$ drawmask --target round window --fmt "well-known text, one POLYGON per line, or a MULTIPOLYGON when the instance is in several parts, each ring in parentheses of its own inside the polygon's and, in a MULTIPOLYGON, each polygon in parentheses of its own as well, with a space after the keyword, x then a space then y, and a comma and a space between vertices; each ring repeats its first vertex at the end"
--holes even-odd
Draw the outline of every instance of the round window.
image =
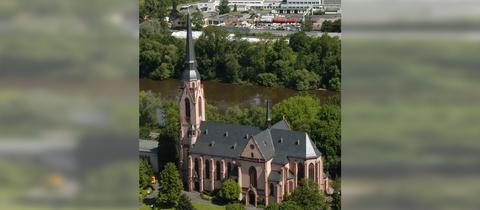
POLYGON ((253 149, 256 147, 252 144, 250 144, 250 148, 253 149))

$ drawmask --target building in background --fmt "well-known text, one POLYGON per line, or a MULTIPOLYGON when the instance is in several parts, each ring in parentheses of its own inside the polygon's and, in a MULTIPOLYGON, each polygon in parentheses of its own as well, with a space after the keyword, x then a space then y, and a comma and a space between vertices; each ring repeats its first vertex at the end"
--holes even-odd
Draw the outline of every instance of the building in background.
POLYGON ((218 7, 220 4, 220 0, 201 0, 197 3, 197 7, 200 11, 205 12, 212 12, 216 11, 218 7))
POLYGON ((307 11, 308 10, 312 10, 314 11, 323 8, 322 4, 322 0, 284 0, 280 6, 280 8, 278 9, 280 13, 288 13, 286 14, 295 13, 303 13, 307 11))

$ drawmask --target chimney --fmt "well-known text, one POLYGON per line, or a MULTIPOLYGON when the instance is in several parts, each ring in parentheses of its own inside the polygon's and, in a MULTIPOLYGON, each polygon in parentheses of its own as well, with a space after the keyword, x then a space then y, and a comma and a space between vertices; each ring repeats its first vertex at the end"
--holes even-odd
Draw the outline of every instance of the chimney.
POLYGON ((267 98, 266 109, 266 127, 269 128, 271 127, 271 117, 270 104, 268 99, 267 98))

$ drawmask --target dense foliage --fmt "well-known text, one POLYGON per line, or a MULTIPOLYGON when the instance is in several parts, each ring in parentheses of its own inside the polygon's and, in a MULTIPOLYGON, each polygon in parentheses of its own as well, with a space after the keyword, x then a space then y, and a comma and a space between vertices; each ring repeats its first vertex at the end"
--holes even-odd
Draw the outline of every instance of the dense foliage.
POLYGON ((275 203, 270 205, 265 208, 267 210, 303 210, 303 208, 294 202, 289 200, 287 200, 280 203, 281 204, 275 203))
POLYGON ((149 135, 151 131, 155 131, 160 134, 158 139, 160 152, 159 153, 159 165, 161 169, 168 162, 172 162, 177 163, 178 159, 177 150, 178 152, 178 138, 179 124, 178 120, 179 115, 178 110, 178 105, 176 101, 162 100, 160 95, 150 91, 140 91, 139 98, 139 107, 140 117, 139 121, 140 127, 140 139, 150 139, 149 135), (162 109, 165 113, 165 127, 159 127, 156 112, 157 109, 162 109))
POLYGON ((140 161, 139 170, 139 187, 142 189, 144 189, 150 186, 151 177, 153 174, 153 172, 151 166, 145 160, 141 159, 140 161))
POLYGON ((303 96, 296 96, 288 98, 273 106, 272 111, 273 121, 275 122, 282 119, 284 115, 294 130, 298 130, 307 132, 323 154, 324 158, 324 167, 332 177, 339 177, 341 172, 340 168, 341 142, 341 129, 340 125, 341 117, 340 103, 338 98, 331 98, 326 104, 321 105, 318 99, 312 96, 307 95, 303 96))
POLYGON ((273 204, 268 206, 265 210, 324 210, 328 209, 328 205, 326 200, 323 194, 317 186, 319 185, 310 180, 303 180, 299 182, 299 186, 295 189, 291 195, 286 197, 285 201, 279 204, 273 204))
POLYGON ((182 194, 183 186, 180 175, 175 164, 171 163, 167 163, 164 168, 164 170, 160 173, 159 178, 159 187, 158 192, 159 190, 157 201, 157 205, 162 208, 169 208, 176 207, 182 194))
POLYGON ((178 206, 177 204, 176 210, 195 210, 195 208, 192 204, 190 198, 184 194, 182 194, 179 199, 178 206))
POLYGON ((225 210, 245 210, 245 206, 244 205, 239 203, 234 203, 236 204, 229 204, 225 206, 225 210))
POLYGON ((219 12, 219 14, 225 14, 230 12, 230 7, 227 5, 229 4, 228 0, 221 0, 220 4, 218 8, 219 12))
POLYGON ((320 190, 317 184, 310 180, 301 180, 299 185, 287 199, 288 200, 292 201, 303 208, 305 210, 326 210, 328 207, 327 203, 323 194, 320 190))
MULTIPOLYGON (((195 50, 197 58, 199 72, 204 80, 219 80, 229 83, 248 83, 266 86, 284 86, 299 90, 322 88, 333 90, 340 90, 341 72, 340 41, 338 37, 330 37, 326 35, 319 37, 311 37, 300 31, 290 36, 288 42, 285 38, 276 41, 266 40, 255 43, 251 43, 240 39, 231 40, 227 31, 217 27, 207 27, 203 29, 203 34, 195 41, 195 50)), ((171 36, 152 32, 153 33, 142 34, 140 40, 140 77, 146 77, 159 80, 170 78, 179 78, 180 73, 183 69, 185 52, 185 41, 171 36)))
POLYGON ((236 183, 233 179, 229 179, 225 181, 224 180, 222 187, 218 192, 216 196, 216 199, 225 203, 233 203, 238 202, 240 194, 240 188, 237 182, 236 183))
POLYGON ((333 22, 328 20, 327 20, 323 22, 320 30, 323 32, 341 32, 341 21, 342 20, 338 19, 334 21, 333 22))

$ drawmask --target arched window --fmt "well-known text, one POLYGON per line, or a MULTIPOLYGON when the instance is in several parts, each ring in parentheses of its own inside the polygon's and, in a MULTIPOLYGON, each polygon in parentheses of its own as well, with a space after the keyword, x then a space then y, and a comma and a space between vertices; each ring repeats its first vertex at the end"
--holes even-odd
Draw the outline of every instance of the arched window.
POLYGON ((202 99, 200 96, 198 99, 198 112, 200 117, 203 115, 202 110, 202 99))
POLYGON ((210 162, 209 160, 205 160, 205 175, 206 179, 210 179, 210 162))
POLYGON ((198 158, 195 158, 194 165, 195 163, 194 167, 194 171, 195 171, 194 177, 198 177, 199 175, 199 162, 198 158))
POLYGON ((309 172, 309 179, 314 180, 316 179, 314 179, 315 177, 315 168, 313 163, 310 163, 309 166, 309 170, 308 168, 309 172))
POLYGON ((216 180, 221 180, 221 166, 220 161, 216 161, 216 169, 215 167, 216 171, 216 180))
POLYGON ((275 188, 274 190, 274 184, 272 183, 270 183, 269 191, 269 195, 272 196, 274 196, 274 192, 275 188))
POLYGON ((255 167, 251 166, 249 169, 250 183, 250 185, 256 188, 257 186, 257 173, 255 167))
POLYGON ((190 107, 190 103, 188 99, 189 98, 185 98, 185 109, 186 121, 188 122, 190 121, 191 113, 190 107))
POLYGON ((227 178, 230 178, 232 167, 230 161, 227 165, 227 178))
POLYGON ((300 180, 304 178, 304 167, 302 163, 299 163, 298 166, 298 180, 300 180))

